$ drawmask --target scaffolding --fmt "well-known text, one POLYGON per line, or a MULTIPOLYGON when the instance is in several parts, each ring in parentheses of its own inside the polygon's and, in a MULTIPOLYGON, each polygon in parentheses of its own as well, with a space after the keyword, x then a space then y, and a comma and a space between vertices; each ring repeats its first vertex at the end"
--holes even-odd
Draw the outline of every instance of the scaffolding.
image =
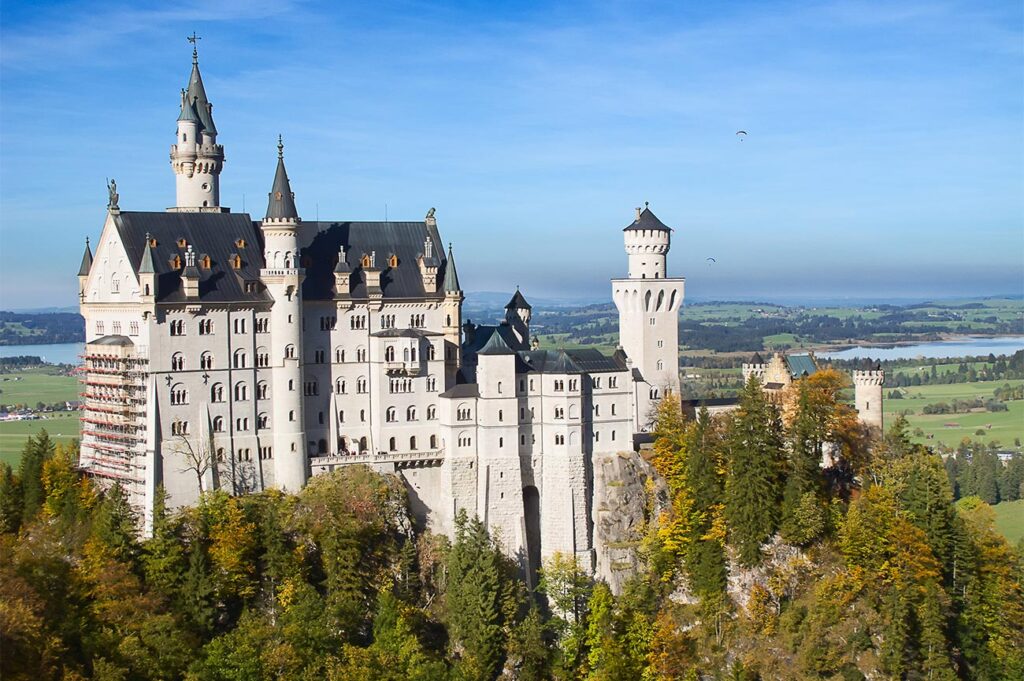
POLYGON ((138 356, 136 348, 127 337, 117 342, 102 342, 119 337, 107 337, 97 342, 87 344, 79 371, 81 389, 81 465, 84 471, 104 485, 120 484, 134 505, 144 502, 146 473, 146 417, 149 368, 148 358, 138 356))

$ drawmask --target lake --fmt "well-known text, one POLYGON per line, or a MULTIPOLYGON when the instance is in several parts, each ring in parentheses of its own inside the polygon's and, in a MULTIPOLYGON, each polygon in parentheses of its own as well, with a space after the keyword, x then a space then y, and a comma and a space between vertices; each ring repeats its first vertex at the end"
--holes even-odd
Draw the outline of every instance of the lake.
POLYGON ((78 365, 84 348, 84 344, 78 343, 64 343, 62 344, 48 344, 28 345, 0 346, 0 358, 18 356, 39 356, 46 362, 56 364, 67 364, 78 365))
POLYGON ((957 339, 891 347, 871 347, 857 346, 837 351, 816 353, 817 357, 824 359, 844 359, 869 358, 883 360, 926 358, 935 358, 996 355, 1010 355, 1024 347, 1024 336, 1009 336, 1007 337, 961 337, 957 339))

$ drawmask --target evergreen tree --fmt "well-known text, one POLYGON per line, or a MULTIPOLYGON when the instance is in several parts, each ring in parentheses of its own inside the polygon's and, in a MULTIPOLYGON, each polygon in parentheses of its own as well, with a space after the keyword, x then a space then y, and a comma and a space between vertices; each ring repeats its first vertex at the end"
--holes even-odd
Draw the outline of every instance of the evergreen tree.
POLYGON ((749 567, 761 562, 761 546, 770 539, 778 527, 781 496, 785 470, 779 420, 777 409, 767 401, 756 376, 751 376, 740 397, 740 404, 730 424, 727 438, 728 456, 728 470, 725 491, 725 517, 728 524, 730 542, 736 547, 740 561, 749 567))
POLYGON ((23 514, 23 502, 20 481, 15 477, 11 468, 6 462, 0 462, 0 533, 16 533, 20 526, 23 514))
POLYGON ((41 508, 45 498, 45 493, 42 481, 43 463, 53 455, 55 448, 54 444, 50 439, 46 430, 42 429, 35 438, 30 436, 23 447, 18 476, 22 491, 22 518, 24 523, 28 523, 34 518, 41 508))
POLYGON ((456 520, 456 536, 448 560, 448 589, 446 595, 446 611, 453 641, 462 649, 461 674, 476 681, 491 681, 498 673, 503 653, 500 599, 502 587, 499 550, 492 542, 482 522, 478 518, 469 519, 462 510, 456 520))
POLYGON ((691 536, 686 555, 686 568, 692 591, 702 599, 714 598, 725 592, 727 580, 727 569, 724 548, 724 528, 723 509, 724 479, 720 439, 706 407, 699 411, 697 419, 687 432, 687 478, 693 501, 692 515, 690 525, 691 536))
POLYGON ((1018 452, 1012 455, 1009 462, 1002 469, 999 481, 999 493, 1001 501, 1013 501, 1022 498, 1022 490, 1024 490, 1024 455, 1018 452))
POLYGON ((974 477, 975 487, 975 494, 988 504, 993 505, 999 502, 999 482, 1001 465, 998 458, 995 454, 978 448, 972 455, 972 462, 971 466, 974 477))
POLYGON ((797 386, 798 395, 795 416, 788 433, 789 469, 785 484, 781 514, 781 532, 784 539, 793 543, 806 545, 816 538, 823 525, 824 508, 815 514, 816 501, 823 488, 821 464, 828 420, 828 404, 812 393, 812 389, 807 381, 800 381, 797 386))

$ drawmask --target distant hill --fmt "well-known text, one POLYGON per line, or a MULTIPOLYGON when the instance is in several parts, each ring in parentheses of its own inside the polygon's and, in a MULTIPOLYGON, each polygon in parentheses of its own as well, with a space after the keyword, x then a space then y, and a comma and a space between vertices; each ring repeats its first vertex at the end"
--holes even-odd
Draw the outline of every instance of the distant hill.
POLYGON ((81 315, 76 312, 33 313, 0 311, 0 345, 7 346, 85 342, 84 321, 81 315))

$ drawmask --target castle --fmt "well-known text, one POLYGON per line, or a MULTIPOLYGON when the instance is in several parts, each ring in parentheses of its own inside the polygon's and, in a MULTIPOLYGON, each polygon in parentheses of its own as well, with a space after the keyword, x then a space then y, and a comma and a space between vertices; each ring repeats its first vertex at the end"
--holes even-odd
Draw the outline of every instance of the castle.
POLYGON ((202 491, 220 488, 235 494, 273 487, 295 492, 312 476, 355 463, 398 474, 405 483, 415 516, 428 528, 451 534, 458 511, 479 516, 526 569, 556 551, 578 556, 585 566, 594 566, 593 462, 599 457, 636 449, 649 427, 655 405, 666 393, 679 391, 678 322, 685 280, 666 276, 672 231, 645 206, 623 230, 628 275, 611 280, 612 296, 619 313, 620 348, 610 357, 595 349, 542 351, 530 334, 531 306, 517 289, 500 324, 478 326, 462 320, 463 293, 451 245, 445 251, 433 208, 419 222, 304 221, 297 210, 280 139, 266 213, 260 221, 221 206, 219 184, 225 157, 194 50, 191 75, 182 95, 170 160, 176 183, 176 205, 158 213, 121 210, 115 185, 94 255, 88 241, 79 272, 80 309, 86 324, 80 465, 95 478, 122 486, 149 526, 158 487, 166 490, 171 507, 193 503, 202 491))

